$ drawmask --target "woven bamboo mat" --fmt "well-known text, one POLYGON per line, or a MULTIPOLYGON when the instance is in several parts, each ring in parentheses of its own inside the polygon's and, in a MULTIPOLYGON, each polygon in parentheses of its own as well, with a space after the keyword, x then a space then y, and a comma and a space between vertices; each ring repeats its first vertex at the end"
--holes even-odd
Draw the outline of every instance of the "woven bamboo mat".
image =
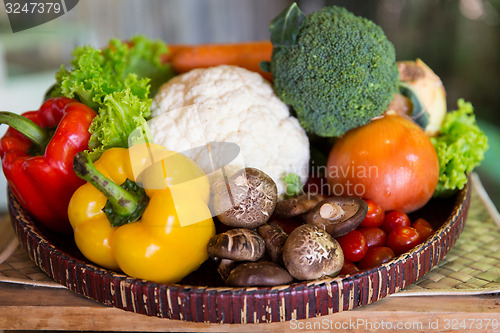
MULTIPOLYGON (((477 175, 473 175, 471 179, 473 188, 469 214, 463 232, 447 256, 433 269, 418 281, 405 289, 390 296, 406 296, 476 294, 496 293, 500 292, 500 215, 485 192, 477 175)), ((8 282, 58 288, 66 288, 48 277, 32 262, 24 250, 18 245, 8 217, 2 217, 0 221, 0 282, 8 282)))
POLYGON ((3 216, 0 220, 0 282, 7 282, 25 284, 48 287, 61 288, 65 288, 65 287, 55 282, 43 272, 36 265, 29 257, 27 253, 19 245, 8 216, 3 216))

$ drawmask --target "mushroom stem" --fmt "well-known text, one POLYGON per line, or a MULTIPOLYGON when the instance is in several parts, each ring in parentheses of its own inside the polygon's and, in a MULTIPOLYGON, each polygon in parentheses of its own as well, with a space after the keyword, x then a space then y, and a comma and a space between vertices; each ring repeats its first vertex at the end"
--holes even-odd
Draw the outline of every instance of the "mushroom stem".
POLYGON ((220 262, 220 263, 217 269, 221 277, 224 281, 226 281, 231 271, 237 264, 237 262, 233 260, 229 259, 225 259, 223 258, 220 262))
POLYGON ((333 220, 337 220, 343 217, 345 213, 341 206, 336 203, 330 202, 328 202, 323 204, 320 208, 319 213, 321 218, 332 221, 333 220))

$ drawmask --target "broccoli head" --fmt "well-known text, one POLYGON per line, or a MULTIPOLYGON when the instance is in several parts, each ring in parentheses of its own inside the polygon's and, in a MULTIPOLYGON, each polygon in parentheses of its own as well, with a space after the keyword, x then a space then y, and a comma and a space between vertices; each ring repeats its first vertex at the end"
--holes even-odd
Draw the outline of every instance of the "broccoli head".
POLYGON ((398 89, 399 74, 393 45, 386 37, 382 29, 372 21, 356 16, 347 10, 336 6, 328 7, 306 16, 293 4, 272 21, 270 27, 273 50, 270 66, 277 94, 286 103, 293 107, 301 124, 307 131, 323 137, 335 137, 343 135, 346 131, 366 124, 374 117, 379 116, 384 112, 398 89))

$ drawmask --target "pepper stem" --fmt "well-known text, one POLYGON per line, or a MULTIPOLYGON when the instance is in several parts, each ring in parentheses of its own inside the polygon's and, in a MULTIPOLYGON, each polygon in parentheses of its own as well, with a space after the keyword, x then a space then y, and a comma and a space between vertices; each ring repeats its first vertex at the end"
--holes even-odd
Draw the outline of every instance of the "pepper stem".
POLYGON ((101 173, 94 165, 89 155, 83 152, 80 152, 75 155, 73 163, 73 168, 77 176, 89 182, 102 193, 105 195, 108 200, 103 210, 106 214, 112 226, 118 226, 137 221, 142 215, 148 203, 148 198, 142 188, 135 183, 128 179, 123 185, 118 185, 101 173))
POLYGON ((31 141, 36 145, 43 150, 46 146, 50 138, 49 133, 44 129, 31 120, 15 113, 4 111, 0 111, 0 124, 5 124, 15 129, 27 137, 31 141))

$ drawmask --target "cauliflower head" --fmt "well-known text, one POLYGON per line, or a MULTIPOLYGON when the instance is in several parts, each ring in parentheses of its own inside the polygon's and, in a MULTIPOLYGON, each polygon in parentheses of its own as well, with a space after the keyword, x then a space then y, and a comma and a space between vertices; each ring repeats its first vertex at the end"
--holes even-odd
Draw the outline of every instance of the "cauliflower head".
MULTIPOLYGON (((286 104, 281 101, 274 92, 272 86, 257 73, 235 66, 221 66, 196 69, 175 77, 163 85, 153 99, 152 108, 153 119, 149 121, 149 126, 154 142, 174 151, 183 152, 211 142, 228 142, 238 145, 244 166, 260 169, 269 175, 277 184, 279 195, 285 194, 286 188, 283 177, 290 173, 297 174, 304 185, 307 179, 310 153, 308 137, 296 118, 292 117, 286 104)), ((204 168, 205 163, 196 157, 190 156, 204 168)))

